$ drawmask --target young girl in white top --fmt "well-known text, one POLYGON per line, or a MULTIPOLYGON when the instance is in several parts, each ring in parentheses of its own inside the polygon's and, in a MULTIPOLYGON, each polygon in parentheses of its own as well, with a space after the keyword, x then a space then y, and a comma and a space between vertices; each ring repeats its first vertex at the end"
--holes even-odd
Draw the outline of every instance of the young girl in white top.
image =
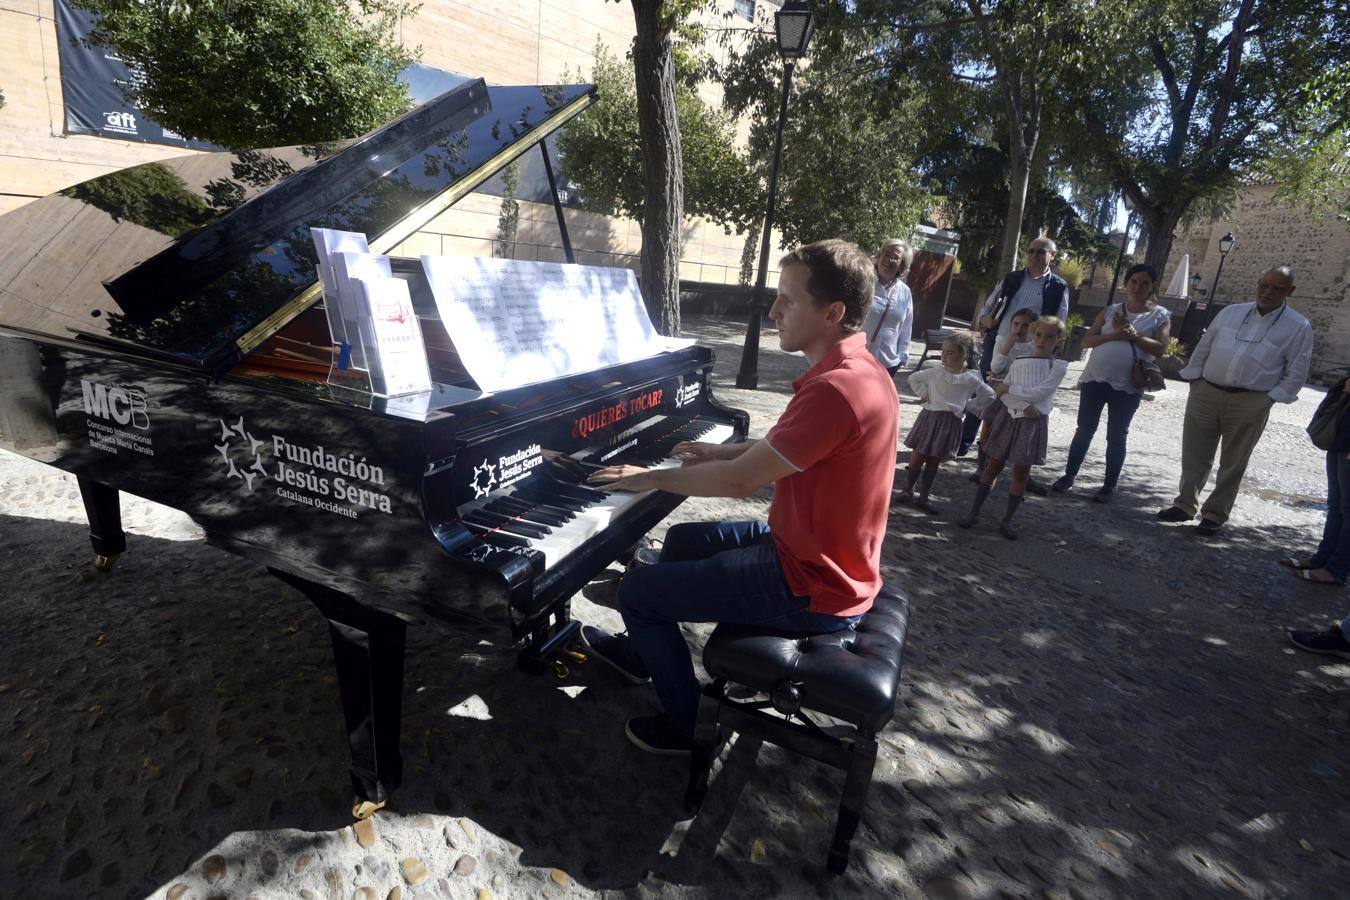
POLYGON ((942 366, 912 373, 907 380, 911 391, 917 395, 923 407, 903 443, 912 449, 905 487, 896 493, 895 499, 902 504, 911 500, 917 480, 920 488, 914 506, 935 515, 939 509, 928 498, 940 463, 954 457, 960 444, 963 418, 968 409, 977 409, 994 401, 995 393, 981 379, 977 372, 968 368, 974 349, 972 337, 960 332, 944 340, 941 356, 942 366))
POLYGON ((1053 397, 1067 371, 1067 362, 1052 357, 1065 335, 1065 324, 1055 316, 1037 319, 1032 331, 1035 351, 1033 355, 1013 361, 1003 382, 994 389, 1007 411, 1007 416, 1000 416, 993 426, 984 448, 989 460, 976 492, 970 515, 959 523, 963 528, 973 527, 978 521, 981 508, 991 491, 994 483, 1007 463, 1013 465, 1013 481, 1009 491, 1008 505, 1000 530, 1007 539, 1016 539, 1017 533, 1010 523, 1024 496, 1031 467, 1045 463, 1048 440, 1048 416, 1053 410, 1053 397))
MULTIPOLYGON (((1031 327, 1036 318, 1035 312, 1030 308, 1023 308, 1014 313, 1008 334, 1003 340, 996 342, 988 376, 989 383, 996 384, 1001 383, 1014 360, 1033 355, 1034 347, 1030 334, 1031 327)), ((1006 415, 1006 407, 1001 403, 989 403, 981 414, 982 421, 977 452, 977 465, 971 480, 979 483, 988 461, 984 448, 995 422, 1006 415)))

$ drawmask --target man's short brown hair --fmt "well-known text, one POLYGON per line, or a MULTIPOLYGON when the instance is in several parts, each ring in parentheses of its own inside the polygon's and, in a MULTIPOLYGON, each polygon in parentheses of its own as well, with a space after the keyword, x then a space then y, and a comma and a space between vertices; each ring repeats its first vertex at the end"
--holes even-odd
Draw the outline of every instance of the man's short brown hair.
POLYGON ((847 331, 856 331, 861 326, 874 294, 875 272, 873 261, 855 244, 840 239, 828 239, 802 246, 785 255, 779 262, 780 269, 792 264, 800 264, 808 269, 807 289, 818 304, 822 306, 837 301, 844 303, 845 311, 840 323, 847 331))

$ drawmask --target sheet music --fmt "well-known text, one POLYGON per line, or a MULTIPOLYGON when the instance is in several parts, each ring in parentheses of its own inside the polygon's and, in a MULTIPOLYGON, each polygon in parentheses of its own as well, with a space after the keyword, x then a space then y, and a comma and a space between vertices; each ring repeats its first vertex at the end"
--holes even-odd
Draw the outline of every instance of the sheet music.
POLYGON ((373 392, 387 397, 431 390, 432 385, 419 323, 414 311, 407 283, 397 278, 375 276, 368 278, 353 279, 351 285, 359 296, 359 302, 369 313, 361 321, 373 392))
POLYGON ((311 235, 319 260, 318 268, 325 300, 325 311, 328 321, 331 335, 335 343, 346 342, 351 349, 351 366, 360 369, 366 369, 363 351, 354 328, 349 331, 349 325, 354 325, 357 318, 354 312, 346 309, 335 269, 335 256, 344 252, 370 254, 365 234, 330 229, 312 228, 311 235))
POLYGON ((655 331, 644 305, 632 270, 478 257, 422 257, 422 261, 445 328, 453 338, 465 368, 484 391, 498 391, 644 358, 693 343, 664 338, 655 331))

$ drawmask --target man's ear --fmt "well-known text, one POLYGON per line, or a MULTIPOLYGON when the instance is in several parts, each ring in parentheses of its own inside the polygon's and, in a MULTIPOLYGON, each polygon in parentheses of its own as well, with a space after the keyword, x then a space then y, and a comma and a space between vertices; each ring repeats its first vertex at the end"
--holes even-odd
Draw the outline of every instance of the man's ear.
POLYGON ((838 325, 842 320, 845 313, 845 304, 841 301, 836 300, 831 303, 826 315, 826 323, 830 326, 838 325))

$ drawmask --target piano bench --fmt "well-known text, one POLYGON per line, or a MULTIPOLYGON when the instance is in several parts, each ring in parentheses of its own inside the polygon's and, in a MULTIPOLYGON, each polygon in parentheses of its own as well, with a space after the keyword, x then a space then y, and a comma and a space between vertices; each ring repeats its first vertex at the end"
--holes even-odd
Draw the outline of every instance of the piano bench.
POLYGON ((892 719, 897 696, 908 617, 908 599, 898 591, 884 585, 873 605, 855 627, 828 634, 808 636, 742 625, 720 624, 709 638, 703 654, 704 667, 714 680, 701 693, 686 801, 688 810, 697 813, 706 794, 711 765, 717 753, 721 727, 768 742, 847 772, 840 810, 827 860, 828 871, 841 875, 848 865, 849 846, 866 802, 876 757, 876 736, 892 719), (842 737, 831 736, 805 714, 810 710, 853 725, 855 732, 842 737), (741 684, 769 698, 730 699, 727 683, 741 684))

